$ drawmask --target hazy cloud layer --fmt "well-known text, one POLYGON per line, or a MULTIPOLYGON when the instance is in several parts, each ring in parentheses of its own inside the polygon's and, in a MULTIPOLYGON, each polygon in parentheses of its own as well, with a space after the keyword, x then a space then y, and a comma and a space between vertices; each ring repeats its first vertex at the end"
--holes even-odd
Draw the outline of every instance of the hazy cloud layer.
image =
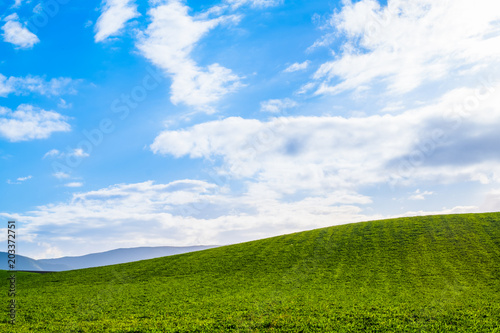
POLYGON ((370 199, 347 193, 336 192, 324 197, 310 198, 290 204, 281 204, 262 195, 248 194, 243 197, 234 196, 224 189, 224 184, 218 185, 208 182, 192 180, 181 180, 166 184, 156 184, 151 181, 133 184, 121 184, 95 191, 74 194, 72 201, 39 207, 33 211, 22 214, 0 214, 23 222, 24 227, 22 231, 25 242, 38 244, 46 250, 27 254, 39 258, 47 256, 75 255, 127 246, 145 246, 204 244, 224 244, 271 236, 277 233, 286 233, 343 222, 356 221, 367 219, 353 203, 367 203, 370 199), (332 216, 336 216, 336 220, 332 220, 332 216))
POLYGON ((29 75, 25 77, 7 77, 1 74, 0 75, 0 97, 6 97, 10 94, 22 95, 30 93, 34 93, 46 96, 57 96, 76 93, 76 86, 79 81, 68 78, 61 77, 48 80, 42 77, 29 75))

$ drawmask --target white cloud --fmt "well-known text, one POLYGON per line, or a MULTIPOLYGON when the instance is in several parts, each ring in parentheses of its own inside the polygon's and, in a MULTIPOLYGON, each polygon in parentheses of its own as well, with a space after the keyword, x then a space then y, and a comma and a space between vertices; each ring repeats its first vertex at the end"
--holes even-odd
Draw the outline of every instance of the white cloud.
MULTIPOLYGON (((336 33, 327 33, 318 40, 314 42, 311 46, 307 48, 306 52, 310 53, 311 52, 318 48, 323 47, 327 47, 334 43, 337 37, 338 37, 336 33)), ((336 53, 332 51, 334 56, 335 54, 336 53)))
POLYGON ((3 37, 4 41, 15 45, 21 48, 27 49, 32 47, 40 41, 37 36, 31 32, 19 22, 19 18, 17 14, 11 14, 3 20, 7 22, 2 26, 3 33, 3 37))
POLYGON ((22 0, 15 0, 15 2, 12 6, 13 8, 17 8, 21 6, 22 2, 22 0))
POLYGON ((300 71, 304 70, 308 68, 310 64, 310 61, 308 60, 301 63, 295 63, 286 68, 284 71, 285 72, 291 73, 292 72, 300 71))
POLYGON ((80 148, 75 148, 77 149, 70 149, 65 153, 60 151, 56 149, 53 149, 46 153, 43 158, 50 157, 60 158, 65 157, 72 156, 82 158, 89 157, 90 155, 80 148))
POLYGON ((100 42, 104 41, 110 37, 119 34, 129 20, 139 16, 136 5, 134 0, 103 0, 103 4, 102 13, 98 19, 95 26, 95 41, 100 42))
POLYGON ((72 183, 68 183, 63 186, 73 188, 82 187, 83 185, 83 183, 79 182, 70 182, 72 183))
POLYGON ((43 158, 52 157, 57 157, 61 156, 62 153, 58 150, 57 149, 53 149, 49 151, 43 156, 43 158))
POLYGON ((287 109, 296 107, 298 104, 294 101, 288 98, 286 98, 281 100, 279 99, 272 99, 267 101, 261 102, 261 111, 275 113, 280 113, 285 110, 287 109))
POLYGON ((234 8, 238 8, 245 5, 249 5, 253 7, 260 8, 265 8, 272 7, 280 5, 285 1, 283 0, 225 0, 225 4, 226 3, 230 5, 234 8))
POLYGON ((201 19, 205 19, 213 15, 220 15, 225 12, 233 12, 239 9, 244 6, 248 6, 254 9, 264 9, 272 7, 275 7, 284 3, 284 0, 223 0, 219 5, 215 5, 200 13, 196 16, 201 19))
POLYGON ((500 3, 495 0, 481 0, 473 2, 466 0, 440 1, 420 0, 410 1, 388 0, 388 6, 382 8, 376 0, 364 0, 353 3, 346 1, 341 11, 332 16, 331 25, 348 39, 342 47, 342 54, 331 61, 324 63, 316 72, 314 77, 320 85, 316 93, 337 93, 348 90, 364 89, 378 85, 386 86, 389 92, 398 94, 407 93, 429 82, 444 80, 451 84, 450 77, 456 77, 455 82, 463 83, 465 77, 488 71, 500 64, 500 3))
POLYGON ((73 150, 72 155, 78 157, 86 157, 90 156, 89 154, 84 152, 83 149, 79 148, 73 150))
POLYGON ((269 190, 281 196, 307 192, 317 195, 325 195, 334 189, 349 189, 362 184, 367 185, 387 181, 386 164, 393 159, 404 154, 411 149, 416 134, 410 121, 396 117, 384 116, 374 116, 367 118, 315 117, 281 117, 267 122, 238 118, 229 118, 198 125, 186 130, 174 131, 165 131, 157 137, 151 147, 154 153, 169 154, 177 157, 206 158, 222 157, 223 161, 220 171, 236 178, 250 178, 264 184, 269 190), (381 134, 378 128, 386 128, 381 134))
POLYGON ((30 93, 35 93, 46 96, 58 96, 66 94, 72 94, 76 93, 75 85, 80 81, 62 77, 60 78, 53 78, 49 80, 38 76, 14 77, 6 77, 0 73, 0 97, 6 97, 12 93, 19 95, 30 93))
POLYGON ((189 8, 178 1, 160 1, 160 6, 150 9, 148 13, 152 21, 145 32, 139 38, 137 46, 144 56, 157 66, 161 68, 172 77, 171 94, 171 101, 175 104, 182 103, 209 111, 213 111, 211 105, 219 100, 225 95, 239 87, 239 77, 230 70, 216 63, 210 65, 205 68, 200 67, 190 56, 194 46, 212 29, 223 23, 234 22, 239 18, 235 16, 222 16, 215 19, 195 19, 188 14, 189 8))
POLYGON ((17 181, 13 181, 9 179, 8 181, 7 179, 7 183, 12 185, 16 184, 20 184, 24 182, 33 178, 30 174, 29 176, 24 177, 20 177, 15 180, 17 181))
POLYGON ((41 14, 43 11, 43 7, 42 3, 38 3, 35 7, 34 5, 33 12, 35 14, 41 14))
POLYGON ((317 85, 313 82, 309 82, 301 86, 297 92, 297 94, 304 94, 312 90, 317 85))
POLYGON ((70 126, 67 122, 67 117, 53 111, 47 111, 30 105, 24 104, 18 107, 16 111, 12 111, 4 108, 0 115, 0 135, 12 142, 23 141, 48 138, 53 132, 65 132, 70 131, 70 126))
POLYGON ((73 107, 72 103, 69 103, 65 100, 61 98, 59 101, 58 105, 57 106, 62 109, 68 109, 73 107))
POLYGON ((39 242, 36 244, 45 250, 39 251, 37 251, 37 255, 35 256, 29 256, 32 258, 42 259, 59 258, 64 256, 67 254, 62 251, 56 246, 45 242, 39 242))
POLYGON ((6 77, 1 74, 0 75, 0 96, 4 97, 13 92, 13 88, 9 85, 6 83, 7 79, 6 77))
POLYGON ((426 191, 422 192, 418 189, 408 198, 411 200, 425 200, 426 198, 426 196, 432 195, 435 193, 431 191, 426 191))
POLYGON ((65 173, 61 171, 62 172, 57 172, 53 174, 54 177, 58 179, 66 179, 70 178, 70 175, 67 173, 65 173))

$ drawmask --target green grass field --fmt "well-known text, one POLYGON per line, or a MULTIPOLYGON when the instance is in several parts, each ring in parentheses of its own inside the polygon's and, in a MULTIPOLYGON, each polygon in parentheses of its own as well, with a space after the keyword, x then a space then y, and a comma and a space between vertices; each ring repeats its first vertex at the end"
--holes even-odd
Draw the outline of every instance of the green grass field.
POLYGON ((405 218, 341 225, 191 253, 120 265, 48 274, 17 273, 17 324, 8 324, 7 309, 8 272, 0 271, 6 289, 1 295, 5 310, 0 325, 0 332, 249 332, 257 331, 288 332, 500 332, 500 213, 405 218))

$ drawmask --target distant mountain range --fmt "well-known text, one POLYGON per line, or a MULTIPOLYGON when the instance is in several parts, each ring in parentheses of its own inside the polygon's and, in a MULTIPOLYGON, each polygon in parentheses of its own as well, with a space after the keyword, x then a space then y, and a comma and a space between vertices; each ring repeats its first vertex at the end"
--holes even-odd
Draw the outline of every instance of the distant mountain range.
MULTIPOLYGON (((203 250, 216 247, 218 246, 201 246, 179 247, 150 247, 124 248, 80 256, 56 258, 57 259, 41 259, 37 260, 16 254, 16 270, 33 271, 61 271, 111 265, 136 261, 150 259, 167 256, 203 250)), ((8 270, 8 256, 6 252, 0 252, 0 269, 8 270)))
MULTIPOLYGON (((37 260, 27 257, 19 255, 16 255, 15 260, 15 270, 36 271, 59 271, 70 270, 71 268, 65 265, 58 264, 54 263, 42 263, 37 260)), ((5 252, 0 252, 0 269, 5 270, 9 270, 8 263, 8 254, 5 252)))

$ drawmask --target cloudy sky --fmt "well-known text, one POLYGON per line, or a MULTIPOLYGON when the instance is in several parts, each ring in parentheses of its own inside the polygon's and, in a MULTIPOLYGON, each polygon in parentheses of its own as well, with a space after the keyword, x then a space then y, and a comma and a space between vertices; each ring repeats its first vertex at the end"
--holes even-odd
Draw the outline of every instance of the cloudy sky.
MULTIPOLYGON (((344 223, 408 215, 500 211, 500 3, 496 0, 360 0, 219 0, 215 1, 169 0, 48 0, 2 0, 0 6, 0 216, 6 225, 8 219, 18 220, 18 252, 38 259, 103 251, 121 247, 212 244, 227 244, 344 223)), ((1 238, 6 239, 4 226, 1 238)))

